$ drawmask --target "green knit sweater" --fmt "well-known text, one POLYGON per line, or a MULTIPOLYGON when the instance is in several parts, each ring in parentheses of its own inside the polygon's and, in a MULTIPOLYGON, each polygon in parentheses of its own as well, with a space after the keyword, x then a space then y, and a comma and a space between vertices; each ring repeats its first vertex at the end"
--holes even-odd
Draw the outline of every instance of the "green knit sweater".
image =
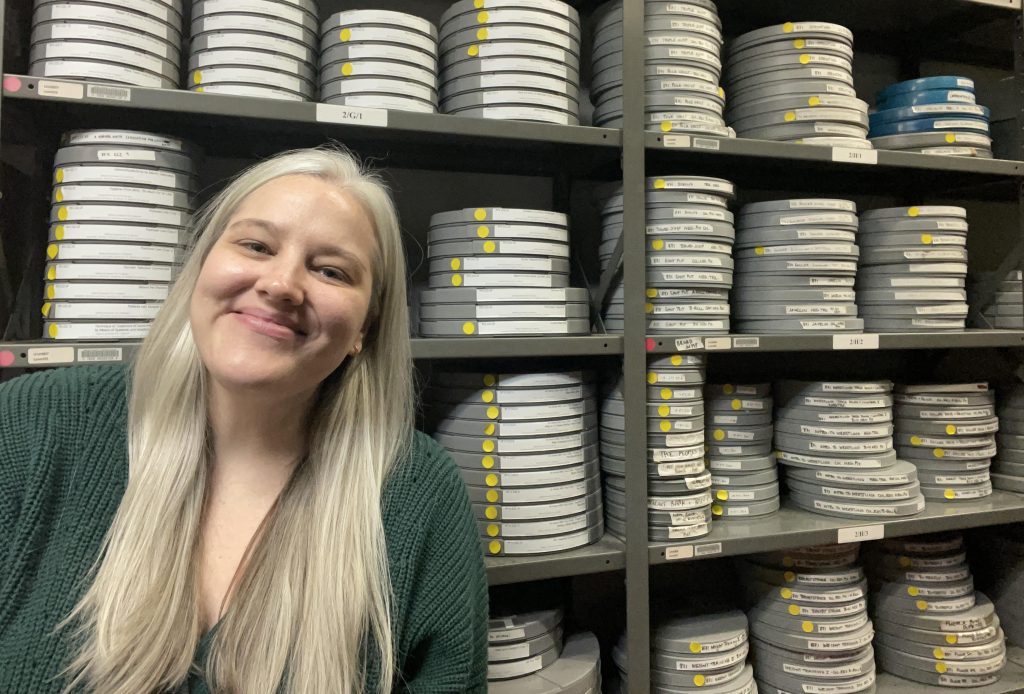
MULTIPOLYGON (((54 626, 70 612, 85 590, 84 578, 97 555, 127 482, 126 426, 127 372, 123 366, 62 368, 21 377, 0 385, 0 693, 29 694, 59 692, 64 682, 54 679, 70 657, 67 630, 54 634, 54 626)), ((465 489, 449 456, 429 438, 417 432, 410 457, 397 465, 383 495, 382 506, 394 593, 392 621, 401 679, 395 690, 418 694, 486 691, 488 595, 482 556, 465 489)), ((182 684, 178 691, 205 694, 208 686, 198 674, 182 684)), ((210 642, 209 634, 196 646, 195 661, 201 665, 210 642)), ((368 685, 375 686, 379 663, 370 661, 368 685)))

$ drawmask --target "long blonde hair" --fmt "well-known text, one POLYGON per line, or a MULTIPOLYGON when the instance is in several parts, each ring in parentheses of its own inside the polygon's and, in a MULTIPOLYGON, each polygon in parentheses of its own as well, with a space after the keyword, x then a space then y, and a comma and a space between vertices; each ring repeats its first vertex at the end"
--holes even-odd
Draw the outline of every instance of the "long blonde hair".
POLYGON ((396 672, 390 617, 391 591, 380 501, 389 470, 410 443, 413 425, 412 367, 406 303, 405 267, 397 216, 385 185, 345 151, 334 148, 288 152, 257 164, 237 177, 196 216, 197 243, 133 364, 128 423, 129 482, 94 569, 93 582, 63 625, 74 625, 80 648, 67 671, 70 690, 79 685, 104 694, 137 694, 169 690, 187 678, 200 632, 197 553, 208 463, 207 385, 205 371, 191 334, 188 305, 203 262, 241 201, 264 183, 284 175, 303 174, 334 182, 363 205, 375 226, 379 255, 374 264, 369 327, 361 353, 349 359, 323 383, 310 421, 308 456, 279 498, 216 633, 209 661, 216 691, 270 694, 285 680, 289 693, 362 692, 370 654, 379 656, 380 692, 390 691, 396 672))

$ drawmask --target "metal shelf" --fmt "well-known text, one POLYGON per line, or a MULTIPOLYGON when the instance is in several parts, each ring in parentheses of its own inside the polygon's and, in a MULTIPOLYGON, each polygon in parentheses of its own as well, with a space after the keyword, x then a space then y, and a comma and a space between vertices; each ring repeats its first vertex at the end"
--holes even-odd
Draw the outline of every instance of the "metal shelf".
POLYGON ((604 572, 622 569, 625 565, 625 548, 622 542, 607 534, 595 544, 576 550, 549 555, 528 557, 489 557, 485 560, 490 585, 499 585, 604 572))
POLYGON ((650 564, 660 564, 674 561, 738 555, 840 542, 853 532, 848 530, 841 539, 839 530, 872 527, 874 532, 865 539, 879 539, 878 526, 884 526, 884 537, 895 537, 1024 521, 1024 496, 995 489, 991 496, 981 500, 952 504, 929 503, 923 512, 913 517, 889 520, 873 519, 842 519, 811 513, 791 506, 784 501, 779 513, 748 521, 714 521, 709 536, 685 543, 653 543, 649 545, 650 564))
POLYGON ((880 334, 862 333, 807 335, 760 335, 738 334, 716 337, 672 336, 648 336, 646 346, 649 354, 664 354, 682 352, 784 352, 866 350, 997 348, 1024 347, 1024 331, 1012 330, 972 330, 959 333, 888 333, 880 334))
POLYGON ((292 102, 160 89, 119 87, 84 81, 44 79, 19 74, 5 74, 3 80, 4 107, 30 118, 35 126, 52 128, 55 134, 74 128, 105 127, 129 118, 133 125, 184 136, 215 153, 252 155, 321 144, 335 137, 366 155, 387 157, 389 165, 416 168, 514 173, 563 172, 617 176, 622 140, 620 130, 614 129, 473 118, 378 109, 362 109, 307 102, 292 102))
MULTIPOLYGON (((1007 663, 1000 675, 1000 679, 995 684, 971 689, 972 694, 1018 694, 1024 691, 1024 667, 1020 664, 1024 658, 1024 650, 1015 646, 1008 646, 1007 663)), ((947 687, 929 686, 912 682, 888 673, 879 672, 876 681, 876 694, 947 694, 951 689, 947 687)))

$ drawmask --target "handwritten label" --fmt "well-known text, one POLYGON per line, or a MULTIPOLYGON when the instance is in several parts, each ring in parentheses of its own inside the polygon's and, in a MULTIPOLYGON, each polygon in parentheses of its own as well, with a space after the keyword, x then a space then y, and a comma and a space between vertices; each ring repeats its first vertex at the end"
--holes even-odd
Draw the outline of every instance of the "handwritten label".
POLYGON ((691 147, 691 137, 687 135, 665 135, 663 138, 663 143, 665 148, 687 148, 691 147))
POLYGON ((317 103, 315 110, 315 119, 319 122, 338 123, 378 127, 387 127, 388 121, 388 110, 370 108, 317 103))
POLYGON ((47 347, 45 348, 31 348, 27 350, 27 360, 29 365, 60 364, 65 364, 74 363, 75 359, 75 351, 73 347, 47 347))
POLYGON ((879 349, 879 335, 875 334, 838 334, 833 336, 832 350, 875 350, 879 349))
POLYGON ((732 339, 727 337, 721 338, 709 338, 705 339, 705 350, 729 350, 732 345, 732 339))
POLYGON ((838 530, 838 537, 837 542, 841 544, 846 543, 868 541, 882 539, 884 536, 884 524, 875 524, 846 528, 842 528, 838 530))
POLYGON ((694 547, 690 545, 679 546, 666 548, 665 553, 666 560, 671 561, 689 559, 693 558, 694 554, 694 547))
POLYGON ((40 80, 37 84, 37 91, 40 96, 70 99, 82 99, 84 94, 84 85, 79 83, 68 83, 45 80, 40 80))
POLYGON ((675 344, 676 350, 682 352, 704 350, 704 340, 700 337, 686 337, 676 339, 675 344))
POLYGON ((858 163, 859 164, 873 165, 877 164, 878 158, 878 154, 877 150, 847 148, 841 147, 832 147, 832 160, 836 162, 858 163))

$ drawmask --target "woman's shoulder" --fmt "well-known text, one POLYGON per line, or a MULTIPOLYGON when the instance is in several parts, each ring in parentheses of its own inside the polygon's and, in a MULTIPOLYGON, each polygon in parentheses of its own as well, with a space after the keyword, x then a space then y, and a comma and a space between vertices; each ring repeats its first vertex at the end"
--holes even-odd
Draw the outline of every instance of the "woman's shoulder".
POLYGON ((94 422, 122 412, 127 396, 128 366, 121 364, 66 367, 36 372, 20 376, 0 385, 0 411, 4 412, 0 420, 29 427, 36 423, 57 420, 66 427, 73 423, 94 422))
POLYGON ((435 496, 440 492, 463 491, 463 485, 456 466, 448 452, 430 436, 418 430, 413 433, 404 455, 396 462, 387 486, 390 495, 405 494, 420 496, 428 495, 435 496))

